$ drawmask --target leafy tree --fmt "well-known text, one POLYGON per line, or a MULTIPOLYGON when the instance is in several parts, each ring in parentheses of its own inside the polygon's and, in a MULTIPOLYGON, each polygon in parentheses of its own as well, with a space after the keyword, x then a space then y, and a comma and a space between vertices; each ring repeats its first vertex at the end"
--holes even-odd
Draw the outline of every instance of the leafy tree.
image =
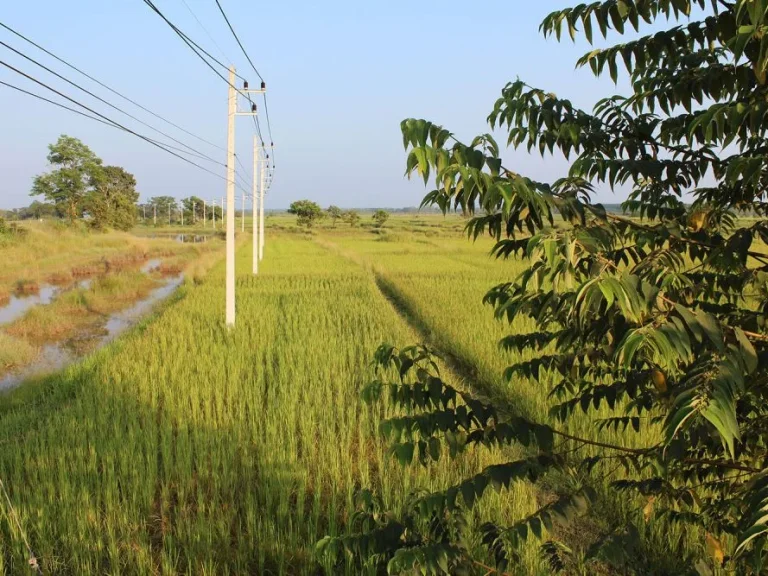
POLYGON ((194 213, 194 219, 202 221, 203 217, 203 209, 204 203, 201 198, 195 196, 191 196, 181 201, 184 212, 189 215, 191 222, 193 213, 194 213))
POLYGON ((344 222, 349 224, 352 228, 353 227, 357 226, 360 220, 360 217, 358 212, 354 210, 348 210, 343 213, 342 218, 344 222))
MULTIPOLYGON (((149 199, 147 203, 148 209, 148 217, 150 216, 149 211, 152 210, 152 216, 153 218, 155 209, 157 213, 157 219, 159 223, 165 222, 169 221, 169 211, 171 215, 170 218, 172 221, 177 208, 177 200, 171 196, 157 196, 149 199)), ((217 220, 219 217, 219 212, 217 212, 217 220)))
POLYGON ((321 207, 315 202, 308 200, 301 200, 291 203, 288 212, 297 216, 297 225, 311 228, 316 221, 321 219, 324 217, 324 213, 321 207))
POLYGON ((136 205, 139 195, 136 189, 136 181, 134 176, 120 167, 114 166, 106 166, 94 171, 93 180, 94 189, 90 192, 86 202, 87 210, 92 219, 91 223, 95 228, 104 228, 109 227, 124 230, 128 230, 135 226, 137 217, 136 205))
POLYGON ((539 538, 543 562, 553 571, 566 570, 577 555, 614 565, 616 573, 659 573, 633 564, 625 552, 641 545, 645 527, 628 516, 603 529, 589 548, 573 551, 557 539, 564 526, 615 491, 663 529, 677 523, 689 540, 682 546, 669 542, 676 573, 764 574, 767 559, 768 453, 768 258, 767 243, 768 115, 768 13, 764 0, 605 0, 552 13, 541 23, 544 34, 592 37, 653 24, 662 30, 586 54, 577 64, 616 81, 621 67, 630 75, 631 92, 601 99, 590 113, 551 93, 518 81, 507 84, 489 116, 490 128, 507 130, 509 144, 545 155, 557 150, 571 161, 568 175, 552 182, 538 182, 503 166, 497 142, 486 133, 465 144, 441 127, 420 119, 402 122, 408 172, 436 182, 422 204, 470 213, 469 236, 492 235, 496 257, 522 256, 527 266, 520 275, 491 289, 484 299, 513 330, 501 342, 504 349, 525 352, 504 374, 513 386, 550 386, 550 415, 534 412, 510 415, 490 389, 482 400, 441 380, 429 349, 382 347, 377 353, 378 378, 363 393, 370 402, 384 395, 403 412, 381 424, 394 455, 404 464, 455 456, 467 447, 522 446, 523 457, 495 465, 442 491, 419 493, 404 511, 390 511, 378 495, 363 490, 352 534, 319 542, 318 550, 330 564, 345 550, 356 561, 397 573, 494 573, 514 564, 520 544, 539 538), (510 526, 484 522, 477 533, 466 517, 485 494, 522 481, 535 483, 561 477, 556 498, 510 526), (623 208, 637 217, 612 214, 591 199, 597 186, 631 188, 623 208), (600 433, 612 429, 626 430, 626 443, 604 442, 600 433), (487 552, 478 559, 467 543, 481 541, 487 552), (737 222, 736 211, 758 215, 757 221, 737 222), (683 19, 685 24, 664 29, 666 19, 683 19), (534 326, 529 333, 516 333, 514 325, 534 326), (591 422, 594 433, 574 434, 591 422))
POLYGON ((372 219, 374 220, 376 227, 380 228, 383 227, 384 223, 388 220, 390 216, 388 212, 382 209, 377 209, 373 214, 372 219))
POLYGON ((332 225, 335 229, 337 220, 343 217, 343 211, 338 207, 334 205, 330 205, 326 211, 328 216, 332 221, 332 225))
POLYGON ((79 140, 69 136, 61 135, 55 144, 49 145, 48 163, 55 168, 52 171, 35 177, 31 193, 34 196, 42 196, 48 201, 54 204, 61 215, 67 217, 72 221, 82 216, 85 209, 86 198, 93 188, 94 175, 100 170, 102 162, 88 147, 79 140))
POLYGON ((35 200, 28 206, 18 210, 18 215, 19 219, 34 219, 38 220, 44 218, 54 218, 57 214, 56 207, 52 204, 35 200))

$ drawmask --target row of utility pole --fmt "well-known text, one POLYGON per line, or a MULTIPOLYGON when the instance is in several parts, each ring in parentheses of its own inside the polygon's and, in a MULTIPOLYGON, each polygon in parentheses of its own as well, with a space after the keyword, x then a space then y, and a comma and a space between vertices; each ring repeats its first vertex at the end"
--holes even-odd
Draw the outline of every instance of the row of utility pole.
MULTIPOLYGON (((266 92, 266 86, 263 81, 260 89, 249 89, 246 82, 241 91, 235 87, 236 77, 234 66, 229 68, 228 119, 226 194, 227 203, 226 220, 226 288, 225 292, 226 326, 232 328, 235 323, 235 153, 235 120, 237 116, 257 116, 256 104, 252 104, 248 112, 239 112, 237 106, 237 98, 238 92, 250 99, 250 94, 262 94, 266 92)), ((263 258, 265 241, 264 228, 264 210, 265 174, 268 169, 268 155, 255 134, 253 144, 253 178, 252 189, 253 225, 253 251, 252 274, 257 275, 259 262, 263 258)))
MULTIPOLYGON (((250 94, 264 94, 267 86, 262 81, 260 89, 249 89, 246 82, 241 90, 235 87, 236 78, 234 66, 229 68, 229 76, 227 150, 226 175, 226 211, 223 197, 221 201, 222 217, 226 219, 226 286, 225 295, 226 325, 231 328, 235 322, 235 212, 236 208, 235 183, 235 120, 237 116, 257 116, 257 109, 250 99, 250 94), (251 106, 250 111, 239 111, 237 104, 237 93, 247 97, 251 106)), ((252 273, 258 275, 259 263, 264 257, 265 233, 264 197, 268 184, 269 156, 262 141, 254 133, 253 144, 253 178, 251 195, 253 222, 253 250, 252 273)), ((216 201, 212 200, 210 204, 212 213, 211 218, 212 227, 216 229, 216 201)), ((246 195, 243 195, 241 205, 242 216, 241 231, 245 232, 245 207, 246 195)), ((207 227, 207 205, 203 199, 203 227, 207 227)), ((157 206, 154 205, 153 223, 157 224, 157 206)), ((196 206, 193 202, 192 207, 193 223, 196 219, 195 214, 196 206)), ((168 220, 171 224, 171 204, 168 208, 168 220)), ((146 222, 146 206, 144 206, 144 218, 146 222)))
MULTIPOLYGON (((245 233, 245 206, 248 195, 244 194, 240 197, 242 202, 241 217, 241 231, 245 233)), ((212 228, 216 228, 216 209, 217 205, 215 200, 211 200, 210 204, 211 208, 211 222, 212 228)), ((207 229, 208 217, 207 205, 204 199, 202 202, 202 215, 203 227, 207 229)), ((193 225, 197 223, 197 204, 192 201, 191 220, 189 223, 193 225)), ((184 224, 184 217, 185 213, 184 209, 176 208, 182 227, 184 224)), ((172 225, 172 209, 173 205, 168 205, 168 223, 172 225)), ((153 221, 156 226, 157 223, 157 205, 153 205, 153 221)), ((146 205, 142 205, 143 215, 143 221, 146 222, 146 205)), ((221 213, 224 214, 224 197, 221 200, 221 213)), ((257 194, 256 189, 253 194, 257 194)))

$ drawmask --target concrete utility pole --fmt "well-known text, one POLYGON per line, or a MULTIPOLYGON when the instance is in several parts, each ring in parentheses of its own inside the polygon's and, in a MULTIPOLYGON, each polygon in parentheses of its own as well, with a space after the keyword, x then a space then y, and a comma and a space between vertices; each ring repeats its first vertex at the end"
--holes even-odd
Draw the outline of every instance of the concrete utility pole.
POLYGON ((184 224, 184 213, 183 204, 180 210, 181 214, 181 225, 183 228, 184 224))
POLYGON ((235 115, 237 111, 237 96, 234 84, 236 80, 234 67, 230 66, 229 73, 228 118, 227 165, 227 205, 226 248, 226 324, 229 328, 235 325, 235 216, 234 212, 235 148, 235 115))
POLYGON ((258 275, 259 249, 260 242, 259 237, 258 203, 257 205, 258 189, 257 178, 259 178, 258 167, 258 154, 259 146, 257 136, 258 135, 254 134, 253 141, 253 171, 252 194, 253 239, 252 240, 253 249, 252 264, 252 274, 258 275))
POLYGON ((207 209, 206 204, 204 199, 203 202, 203 228, 206 228, 206 211, 207 209))
POLYGON ((245 197, 245 193, 243 193, 241 201, 241 232, 245 233, 245 202, 246 198, 245 197))
POLYGON ((144 205, 142 206, 143 212, 143 221, 146 222, 146 205, 144 205))
POLYGON ((171 205, 169 202, 168 209, 168 220, 170 226, 171 224, 171 205))
POLYGON ((265 240, 265 223, 264 206, 265 184, 264 174, 267 168, 268 156, 267 159, 263 159, 260 174, 260 224, 259 259, 263 259, 265 240))
POLYGON ((192 210, 193 226, 196 222, 196 203, 194 202, 192 202, 192 210))
POLYGON ((152 207, 154 207, 154 224, 156 227, 157 223, 157 206, 156 204, 152 207))
POLYGON ((216 227, 216 204, 215 199, 211 201, 212 207, 212 227, 215 231, 216 227))

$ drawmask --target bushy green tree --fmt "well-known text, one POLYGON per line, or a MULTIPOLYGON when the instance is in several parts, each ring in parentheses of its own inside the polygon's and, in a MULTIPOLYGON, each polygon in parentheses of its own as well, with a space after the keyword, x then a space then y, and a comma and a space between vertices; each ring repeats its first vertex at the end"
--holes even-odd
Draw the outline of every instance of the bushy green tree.
POLYGON ((320 206, 315 202, 308 200, 301 200, 291 203, 288 212, 297 216, 297 224, 300 226, 304 226, 310 229, 314 224, 314 223, 323 218, 325 214, 320 206))
POLYGON ((335 229, 337 220, 343 217, 343 212, 338 206, 332 205, 327 208, 326 212, 328 216, 332 220, 332 225, 335 229))
POLYGON ((550 418, 536 420, 525 414, 513 415, 441 380, 428 349, 382 347, 377 354, 378 377, 364 392, 369 401, 384 395, 403 412, 381 426, 402 464, 453 457, 467 448, 522 446, 524 457, 495 465, 444 490, 416 494, 406 510, 391 511, 374 492, 361 492, 361 507, 349 536, 323 539, 318 549, 329 564, 345 553, 356 562, 398 574, 514 573, 518 547, 530 539, 541 540, 542 568, 570 573, 576 555, 588 564, 598 558, 618 574, 651 574, 652 546, 643 547, 643 517, 661 530, 678 523, 684 542, 667 541, 666 560, 681 574, 758 574, 766 572, 768 525, 768 327, 768 224, 765 219, 768 178, 768 3, 764 0, 606 0, 554 12, 540 26, 544 34, 592 37, 654 25, 652 34, 587 53, 578 65, 616 80, 622 67, 631 78, 630 93, 601 99, 591 111, 576 108, 569 100, 518 81, 507 84, 488 118, 492 128, 507 130, 509 144, 545 155, 557 150, 571 161, 567 176, 551 182, 535 181, 502 164, 498 145, 488 133, 463 144, 446 129, 420 119, 402 123, 408 170, 436 183, 423 203, 473 215, 466 228, 473 238, 487 233, 497 240, 492 253, 502 258, 518 255, 527 263, 523 273, 491 289, 485 298, 501 321, 533 327, 529 333, 509 333, 501 347, 525 353, 504 372, 512 387, 550 385, 550 418), (538 482, 561 478, 557 494, 530 515, 510 525, 466 522, 478 499, 515 482, 538 482), (574 550, 559 539, 575 528, 562 529, 612 492, 643 512, 601 528, 588 549, 574 550), (596 186, 631 188, 624 207, 633 217, 611 214, 592 200, 596 186), (626 430, 627 443, 604 442, 600 430, 626 430), (578 435, 570 432, 574 418, 593 423, 595 433, 578 435), (737 211, 758 215, 757 220, 738 222, 737 211), (471 543, 480 541, 486 550, 478 557, 471 543))
POLYGON ((382 209, 378 209, 373 213, 372 218, 375 223, 376 227, 381 228, 389 218, 390 214, 386 211, 382 209))
POLYGON ((42 196, 48 201, 55 205, 60 215, 68 218, 73 221, 81 217, 85 210, 86 198, 93 188, 94 184, 94 178, 101 168, 102 162, 90 148, 77 139, 63 134, 54 144, 49 145, 48 163, 55 169, 47 173, 39 175, 34 179, 31 195, 36 196, 42 196))
POLYGON ((344 212, 342 217, 344 222, 349 224, 352 228, 353 227, 357 226, 360 220, 360 214, 355 210, 348 210, 344 212))
MULTIPOLYGON (((150 210, 153 218, 156 210, 158 224, 162 223, 166 223, 174 218, 177 207, 177 199, 171 196, 157 196, 149 199, 147 203, 148 209, 148 218, 150 215, 150 210)), ((218 207, 216 210, 216 216, 218 220, 222 217, 220 215, 221 211, 218 207)))
POLYGON ((191 196, 182 200, 182 206, 186 215, 189 215, 189 221, 196 220, 202 221, 203 217, 203 209, 204 203, 201 198, 195 196, 191 196))
POLYGON ((120 167, 114 166, 104 166, 93 172, 93 189, 86 199, 85 205, 93 226, 97 228, 115 228, 121 230, 128 230, 135 226, 137 218, 137 212, 136 203, 139 197, 136 187, 135 177, 120 167))

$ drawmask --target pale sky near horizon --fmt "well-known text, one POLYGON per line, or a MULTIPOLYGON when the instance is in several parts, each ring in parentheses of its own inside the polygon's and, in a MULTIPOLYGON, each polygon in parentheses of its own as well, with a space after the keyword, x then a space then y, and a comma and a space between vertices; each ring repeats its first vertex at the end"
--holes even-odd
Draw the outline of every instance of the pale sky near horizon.
MULTIPOLYGON (((406 117, 422 117, 442 124, 464 140, 489 130, 485 120, 505 83, 518 78, 569 99, 585 108, 616 89, 608 79, 595 79, 588 70, 574 70, 575 60, 591 48, 583 41, 544 39, 537 26, 550 11, 576 3, 568 0, 519 1, 481 0, 471 3, 448 0, 368 2, 337 0, 328 2, 220 0, 268 87, 276 167, 275 182, 267 199, 267 209, 282 208, 301 197, 344 207, 397 207, 418 205, 425 191, 422 181, 407 182, 403 176, 405 157, 398 123, 406 117)), ((38 2, 6 2, 0 9, 0 20, 114 88, 188 130, 224 147, 226 143, 226 87, 141 0, 42 0, 38 2)), ((46 169, 47 145, 64 133, 81 139, 109 164, 121 165, 136 176, 142 199, 157 195, 222 197, 226 183, 187 164, 134 137, 0 87, 0 209, 27 205, 32 177, 46 169)), ((230 59, 253 86, 258 83, 212 0, 185 0, 216 41, 212 41, 180 0, 154 0, 160 11, 216 57, 230 59)), ((0 40, 22 51, 147 122, 224 162, 224 153, 174 129, 102 89, 0 28, 0 40)), ((60 81, 0 45, 0 59, 18 67, 139 132, 163 140, 155 133, 60 81)), ((505 165, 539 180, 551 180, 565 173, 565 161, 507 151, 505 165)), ((237 152, 250 171, 252 126, 250 118, 237 119, 237 152)), ((0 79, 41 94, 46 90, 0 66, 0 79)), ((622 201, 621 195, 602 190, 597 198, 607 204, 622 201)), ((203 163, 223 175, 223 167, 203 163)), ((241 175, 247 183, 251 178, 249 170, 241 175)), ((264 116, 261 129, 268 140, 264 116)))

